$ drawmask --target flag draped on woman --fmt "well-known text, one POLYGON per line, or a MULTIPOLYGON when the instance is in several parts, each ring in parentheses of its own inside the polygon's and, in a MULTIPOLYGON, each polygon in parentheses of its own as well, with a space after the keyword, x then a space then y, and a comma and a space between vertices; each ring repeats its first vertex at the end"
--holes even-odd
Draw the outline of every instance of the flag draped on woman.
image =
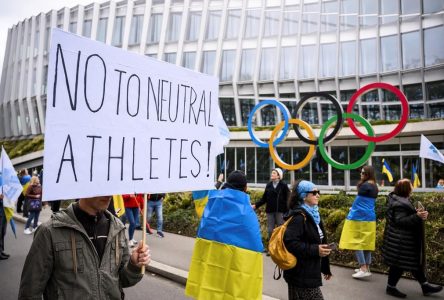
POLYGON ((208 196, 208 202, 206 206, 200 223, 193 253, 185 294, 196 299, 243 299, 247 300, 262 299, 263 269, 262 246, 259 223, 250 203, 249 195, 239 191, 230 189, 210 190, 208 196))
POLYGON ((199 218, 201 218, 206 205, 207 205, 208 199, 209 190, 203 190, 199 191, 194 191, 193 190, 192 195, 194 202, 196 212, 199 218))

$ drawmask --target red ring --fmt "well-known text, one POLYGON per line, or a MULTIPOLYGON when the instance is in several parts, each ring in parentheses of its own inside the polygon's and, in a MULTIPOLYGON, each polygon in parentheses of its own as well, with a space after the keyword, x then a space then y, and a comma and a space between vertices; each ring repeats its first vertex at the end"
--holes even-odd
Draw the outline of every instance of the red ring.
POLYGON ((385 83, 380 82, 369 84, 361 88, 353 94, 350 100, 346 110, 347 113, 352 113, 353 107, 359 96, 370 90, 379 88, 389 90, 397 96, 401 103, 402 109, 402 113, 400 121, 393 131, 386 134, 380 136, 376 136, 372 137, 361 133, 356 127, 353 120, 351 118, 347 118, 347 122, 352 131, 359 137, 364 140, 370 142, 380 142, 385 141, 395 136, 400 133, 407 123, 409 114, 409 107, 407 99, 403 93, 398 89, 392 85, 385 83))

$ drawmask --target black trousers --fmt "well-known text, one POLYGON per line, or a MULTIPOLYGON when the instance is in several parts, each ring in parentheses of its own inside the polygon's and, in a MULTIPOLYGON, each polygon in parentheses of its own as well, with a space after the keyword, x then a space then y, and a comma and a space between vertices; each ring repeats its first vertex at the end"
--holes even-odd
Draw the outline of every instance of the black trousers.
POLYGON ((3 205, 3 200, 0 200, 0 253, 3 253, 4 251, 4 238, 6 233, 7 227, 7 223, 6 216, 4 212, 3 205))
POLYGON ((23 193, 20 193, 19 197, 17 201, 17 212, 20 213, 23 211, 22 208, 24 201, 25 197, 24 197, 23 193))
MULTIPOLYGON (((396 286, 404 271, 404 270, 400 268, 395 266, 391 266, 389 270, 388 281, 388 285, 394 287, 396 286)), ((421 284, 427 281, 426 276, 422 268, 420 270, 412 271, 410 271, 416 280, 421 284)))

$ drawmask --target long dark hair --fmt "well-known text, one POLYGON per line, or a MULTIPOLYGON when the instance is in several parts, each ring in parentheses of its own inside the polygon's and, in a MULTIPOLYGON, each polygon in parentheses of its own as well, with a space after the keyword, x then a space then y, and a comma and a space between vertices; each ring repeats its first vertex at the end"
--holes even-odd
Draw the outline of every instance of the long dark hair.
POLYGON ((288 203, 287 205, 289 209, 294 209, 299 206, 303 203, 303 198, 302 200, 297 190, 299 183, 303 180, 297 179, 299 180, 294 181, 291 190, 291 192, 288 199, 288 203))
POLYGON ((372 183, 372 184, 376 186, 376 179, 374 167, 367 165, 361 169, 361 172, 364 172, 364 179, 361 179, 357 185, 358 190, 362 184, 366 182, 372 183))

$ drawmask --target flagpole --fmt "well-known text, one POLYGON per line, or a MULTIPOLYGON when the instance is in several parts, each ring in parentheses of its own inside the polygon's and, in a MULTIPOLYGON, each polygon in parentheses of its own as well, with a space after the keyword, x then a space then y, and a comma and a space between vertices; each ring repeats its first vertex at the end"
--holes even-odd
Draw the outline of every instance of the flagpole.
MULTIPOLYGON (((146 242, 146 228, 147 218, 146 214, 147 208, 147 195, 145 192, 144 197, 143 213, 142 234, 143 232, 142 241, 142 247, 145 246, 146 242)), ((143 265, 141 271, 142 274, 145 274, 145 265, 143 265)))

